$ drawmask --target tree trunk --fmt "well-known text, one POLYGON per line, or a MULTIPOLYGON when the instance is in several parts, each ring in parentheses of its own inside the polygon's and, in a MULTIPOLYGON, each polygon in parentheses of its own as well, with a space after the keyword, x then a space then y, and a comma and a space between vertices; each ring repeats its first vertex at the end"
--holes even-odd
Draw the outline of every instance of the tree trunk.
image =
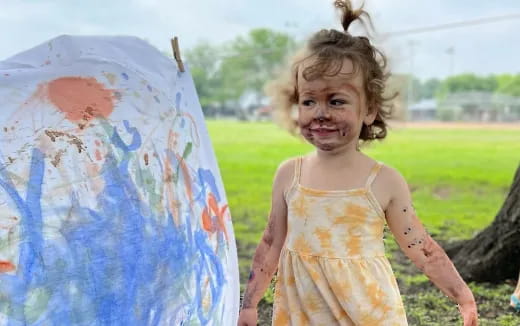
POLYGON ((446 251, 451 258, 461 275, 466 281, 489 282, 497 283, 507 279, 517 279, 520 268, 520 165, 516 171, 515 176, 508 195, 500 210, 492 223, 472 239, 446 246, 446 251))

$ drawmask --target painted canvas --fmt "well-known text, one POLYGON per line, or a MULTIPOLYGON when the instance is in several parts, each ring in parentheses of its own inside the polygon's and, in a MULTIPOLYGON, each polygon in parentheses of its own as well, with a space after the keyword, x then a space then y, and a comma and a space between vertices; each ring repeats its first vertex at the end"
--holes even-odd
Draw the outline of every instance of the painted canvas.
POLYGON ((0 63, 0 325, 232 325, 236 323, 239 300, 238 268, 234 235, 226 196, 193 82, 189 72, 179 72, 175 62, 144 41, 133 37, 84 37, 61 36, 0 63))

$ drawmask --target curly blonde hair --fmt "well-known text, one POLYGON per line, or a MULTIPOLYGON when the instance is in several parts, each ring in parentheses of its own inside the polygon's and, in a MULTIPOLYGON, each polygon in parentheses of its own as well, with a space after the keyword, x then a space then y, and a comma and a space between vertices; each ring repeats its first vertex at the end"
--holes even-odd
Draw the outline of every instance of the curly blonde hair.
POLYGON ((295 135, 298 130, 297 118, 294 114, 294 108, 298 103, 298 72, 303 62, 310 57, 315 59, 312 65, 305 67, 302 72, 303 78, 308 81, 314 80, 324 76, 329 77, 338 75, 341 71, 345 59, 351 60, 354 66, 354 74, 361 70, 363 78, 363 83, 369 112, 377 111, 375 121, 369 126, 364 124, 358 138, 363 141, 368 141, 385 138, 387 134, 387 125, 386 121, 390 116, 393 106, 391 101, 397 94, 385 98, 384 92, 389 73, 386 72, 387 62, 385 55, 378 49, 372 45, 367 37, 361 36, 353 36, 347 31, 352 22, 359 20, 365 26, 365 17, 371 25, 369 14, 361 8, 353 10, 349 0, 335 0, 334 6, 342 11, 342 24, 344 31, 322 29, 313 35, 304 48, 299 51, 290 61, 290 67, 275 80, 267 84, 266 92, 271 98, 276 120, 295 135))

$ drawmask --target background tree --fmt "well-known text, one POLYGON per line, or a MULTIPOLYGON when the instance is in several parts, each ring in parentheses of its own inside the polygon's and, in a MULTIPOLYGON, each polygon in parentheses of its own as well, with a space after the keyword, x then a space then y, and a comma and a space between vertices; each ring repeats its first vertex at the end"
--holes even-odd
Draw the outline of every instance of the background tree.
POLYGON ((221 99, 218 95, 222 82, 222 74, 219 66, 219 62, 216 58, 216 54, 220 51, 218 46, 214 46, 206 42, 201 42, 191 49, 187 51, 186 55, 190 68, 191 73, 195 83, 199 97, 201 105, 206 114, 209 107, 214 106, 222 106, 221 99))
POLYGON ((441 98, 445 98, 448 94, 453 93, 471 91, 481 91, 488 92, 492 93, 496 91, 498 84, 497 79, 493 76, 482 77, 472 74, 462 74, 460 75, 452 76, 442 81, 437 94, 441 98))
POLYGON ((433 78, 431 78, 420 84, 420 98, 425 99, 429 99, 434 98, 439 88, 441 83, 439 79, 433 78))
POLYGON ((231 88, 234 91, 228 95, 233 98, 237 99, 246 92, 252 93, 256 99, 257 104, 260 104, 263 95, 263 88, 266 82, 273 77, 275 70, 285 63, 287 57, 295 50, 296 42, 287 34, 264 28, 251 30, 245 37, 239 36, 229 44, 227 51, 230 55, 224 58, 221 67, 224 78, 223 87, 231 88))
POLYGON ((517 169, 511 186, 508 194, 500 210, 491 224, 472 239, 460 242, 446 246, 446 251, 453 261, 461 275, 466 281, 489 282, 500 282, 506 279, 517 279, 520 268, 520 164, 517 169))
POLYGON ((261 103, 263 96, 263 88, 265 83, 272 78, 277 69, 286 62, 286 58, 295 50, 297 43, 290 35, 265 28, 252 29, 247 35, 238 37, 225 44, 217 45, 202 42, 188 51, 186 55, 195 83, 203 110, 208 111, 207 107, 223 108, 228 107, 238 108, 240 99, 246 94, 251 94, 257 104, 261 103))
POLYGON ((498 85, 497 92, 503 94, 520 97, 520 74, 513 75, 509 74, 505 74, 496 76, 498 85))

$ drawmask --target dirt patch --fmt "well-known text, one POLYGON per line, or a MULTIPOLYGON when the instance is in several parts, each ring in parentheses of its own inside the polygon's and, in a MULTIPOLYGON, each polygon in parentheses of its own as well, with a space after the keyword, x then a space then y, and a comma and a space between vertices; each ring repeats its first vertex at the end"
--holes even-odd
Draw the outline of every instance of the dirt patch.
POLYGON ((435 198, 442 200, 444 200, 449 199, 452 193, 452 189, 448 186, 436 186, 433 190, 433 194, 435 198))

